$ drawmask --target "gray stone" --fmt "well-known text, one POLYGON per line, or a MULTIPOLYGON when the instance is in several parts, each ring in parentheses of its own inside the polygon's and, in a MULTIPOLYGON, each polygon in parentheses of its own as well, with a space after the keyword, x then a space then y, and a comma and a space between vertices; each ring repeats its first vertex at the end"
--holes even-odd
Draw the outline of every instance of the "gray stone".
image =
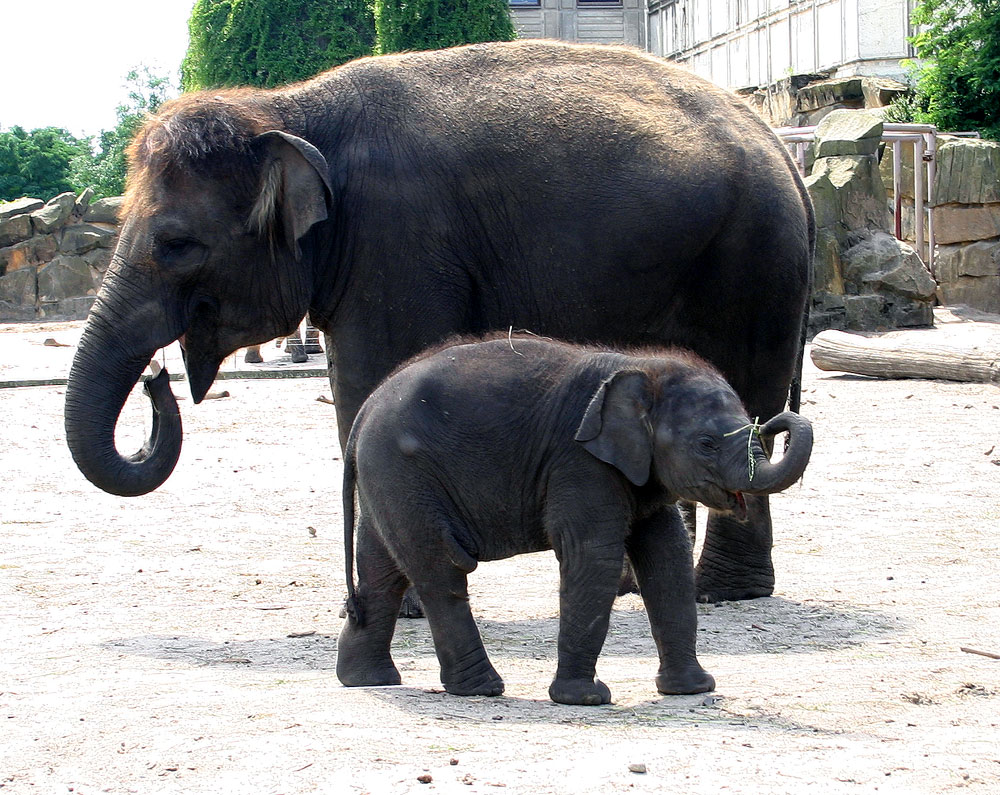
POLYGON ((32 236, 32 229, 31 216, 22 214, 0 220, 0 246, 5 247, 23 241, 32 236))
POLYGON ((98 275, 98 280, 100 280, 110 264, 113 254, 113 249, 106 248, 92 250, 81 255, 90 267, 94 273, 98 275))
MULTIPOLYGON (((874 156, 844 155, 817 158, 811 176, 826 176, 832 184, 836 198, 835 214, 839 223, 838 237, 844 238, 842 233, 872 229, 887 230, 891 221, 885 192, 874 156)), ((830 211, 824 210, 824 215, 830 211)))
POLYGON ((886 328, 885 299, 879 295, 869 294, 870 295, 849 296, 845 298, 845 325, 848 330, 857 331, 874 331, 882 328, 886 328))
POLYGON ((64 225, 69 218, 75 206, 76 198, 74 193, 68 192, 54 197, 41 208, 31 213, 31 219, 35 232, 41 234, 52 232, 64 225))
POLYGON ((94 282, 89 267, 82 257, 61 255, 39 269, 37 278, 38 286, 38 297, 40 302, 54 302, 69 298, 83 296, 94 290, 94 282))
POLYGON ((841 256, 841 246, 834 231, 828 228, 818 228, 814 262, 814 291, 821 291, 836 295, 844 295, 841 256))
POLYGON ((1000 142, 975 139, 942 136, 939 140, 935 179, 935 204, 985 204, 1000 202, 1000 142))
POLYGON ((79 320, 86 319, 92 305, 95 300, 95 296, 81 296, 63 299, 56 302, 39 303, 38 316, 49 320, 79 320))
POLYGON ((867 77, 862 79, 862 89, 865 101, 865 107, 870 109, 889 106, 896 99, 909 93, 911 88, 894 79, 881 77, 867 77))
POLYGON ((954 282, 964 276, 1000 276, 1000 240, 980 241, 965 245, 942 245, 937 248, 935 260, 935 269, 938 281, 943 283, 954 282))
POLYGON ((931 210, 934 221, 935 239, 938 244, 946 244, 990 239, 1000 236, 1000 203, 979 205, 949 204, 935 207, 931 210))
POLYGON ((44 206, 44 201, 32 198, 23 198, 8 202, 0 202, 0 221, 20 214, 28 214, 44 206))
POLYGON ((952 305, 963 304, 982 311, 996 314, 1000 313, 1000 277, 994 276, 984 276, 976 277, 962 276, 954 281, 947 284, 943 283, 939 286, 938 297, 940 302, 945 305, 952 305))
POLYGON ((875 155, 878 150, 883 130, 883 122, 880 114, 874 111, 856 110, 834 110, 825 116, 818 124, 815 133, 815 138, 817 143, 816 156, 820 158, 843 155, 875 155))
POLYGON ((37 296, 36 268, 22 268, 0 278, 0 301, 6 302, 14 306, 23 307, 30 307, 33 314, 37 296))
POLYGON ((123 203, 124 197, 119 196, 100 199, 92 203, 88 208, 84 218, 87 222, 97 222, 115 224, 119 222, 118 212, 123 203))
POLYGON ((93 188, 87 186, 81 193, 75 202, 74 215, 79 218, 83 218, 91 205, 95 192, 93 188))
POLYGON ((803 180, 812 202, 814 211, 816 227, 820 229, 831 229, 836 227, 839 221, 840 215, 836 189, 827 173, 812 173, 803 180))
POLYGON ((20 305, 16 305, 0 298, 0 322, 28 321, 37 319, 36 311, 34 306, 20 305))
POLYGON ((0 249, 0 273, 8 273, 25 267, 47 262, 55 256, 58 250, 55 236, 51 235, 34 236, 34 237, 12 246, 0 249))
POLYGON ((67 254, 81 254, 97 248, 108 248, 114 245, 116 235, 112 231, 87 223, 74 225, 64 228, 60 241, 60 251, 67 254))
POLYGON ((937 285, 912 247, 885 233, 877 232, 869 238, 861 241, 844 253, 842 266, 844 279, 853 283, 859 294, 872 291, 881 292, 885 291, 908 298, 927 301, 934 297, 937 285))
POLYGON ((863 83, 861 77, 849 77, 827 79, 804 86, 798 90, 796 97, 796 108, 799 112, 806 113, 817 110, 846 103, 859 106, 863 106, 864 94, 863 83))

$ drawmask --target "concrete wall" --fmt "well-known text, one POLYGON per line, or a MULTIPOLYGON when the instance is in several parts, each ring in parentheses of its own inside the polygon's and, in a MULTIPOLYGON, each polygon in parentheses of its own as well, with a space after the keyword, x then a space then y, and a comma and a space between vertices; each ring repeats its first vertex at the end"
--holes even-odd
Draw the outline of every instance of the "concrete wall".
POLYGON ((647 41, 649 51, 685 63, 695 72, 720 85, 734 89, 767 85, 792 75, 825 72, 835 75, 877 75, 899 79, 905 75, 898 62, 913 55, 906 38, 911 33, 909 18, 910 0, 649 0, 647 41))

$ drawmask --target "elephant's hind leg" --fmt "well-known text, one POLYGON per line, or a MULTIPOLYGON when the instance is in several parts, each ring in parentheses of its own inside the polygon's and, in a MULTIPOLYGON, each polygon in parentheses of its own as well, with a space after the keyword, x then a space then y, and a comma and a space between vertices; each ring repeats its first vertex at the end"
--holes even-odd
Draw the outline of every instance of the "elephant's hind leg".
POLYGON ((348 614, 338 642, 337 676, 345 686, 375 686, 400 684, 401 677, 391 657, 390 646, 403 593, 408 584, 406 577, 399 569, 381 540, 362 515, 357 524, 357 565, 358 571, 357 604, 360 614, 348 614))
POLYGON ((466 696, 499 696, 504 690, 503 680, 493 667, 488 657, 469 605, 466 574, 457 568, 433 572, 433 579, 415 582, 432 634, 435 648, 441 668, 441 681, 449 694, 466 696))

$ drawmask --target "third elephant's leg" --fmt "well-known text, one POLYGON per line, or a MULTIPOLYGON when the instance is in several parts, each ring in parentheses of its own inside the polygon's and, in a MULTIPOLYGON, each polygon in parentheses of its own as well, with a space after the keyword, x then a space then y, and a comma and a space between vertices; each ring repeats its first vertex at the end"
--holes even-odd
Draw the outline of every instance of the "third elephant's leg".
POLYGON ((731 515, 710 511, 704 541, 696 573, 698 600, 705 602, 713 602, 754 598, 768 596, 773 593, 775 578, 771 557, 772 531, 768 497, 754 497, 747 495, 747 520, 742 522, 731 515))
POLYGON ((669 505, 651 517, 636 522, 626 542, 626 548, 633 563, 659 656, 660 663, 656 681, 658 691, 665 694, 697 693, 714 689, 714 678, 702 668, 696 657, 697 614, 690 544, 686 527, 677 508, 669 505))

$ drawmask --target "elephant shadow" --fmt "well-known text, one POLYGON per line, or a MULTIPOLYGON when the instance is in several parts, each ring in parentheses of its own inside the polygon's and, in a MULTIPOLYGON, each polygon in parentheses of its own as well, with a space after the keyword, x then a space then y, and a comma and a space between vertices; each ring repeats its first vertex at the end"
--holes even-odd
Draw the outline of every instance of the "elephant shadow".
MULTIPOLYGON (((698 654, 705 655, 805 654, 856 647, 901 630, 897 620, 887 614, 847 603, 810 601, 799 602, 779 596, 761 599, 699 606, 698 654)), ((337 641, 336 632, 309 631, 278 637, 216 642, 197 637, 149 635, 105 641, 100 647, 117 654, 140 656, 189 665, 246 668, 273 672, 333 671, 336 665, 337 641)), ((537 659, 555 664, 557 652, 558 616, 504 620, 478 615, 477 620, 488 653, 494 658, 537 659)), ((601 658, 655 657, 656 652, 640 597, 628 595, 617 600, 601 658)), ((399 620, 392 650, 399 664, 435 655, 426 620, 399 620)))

